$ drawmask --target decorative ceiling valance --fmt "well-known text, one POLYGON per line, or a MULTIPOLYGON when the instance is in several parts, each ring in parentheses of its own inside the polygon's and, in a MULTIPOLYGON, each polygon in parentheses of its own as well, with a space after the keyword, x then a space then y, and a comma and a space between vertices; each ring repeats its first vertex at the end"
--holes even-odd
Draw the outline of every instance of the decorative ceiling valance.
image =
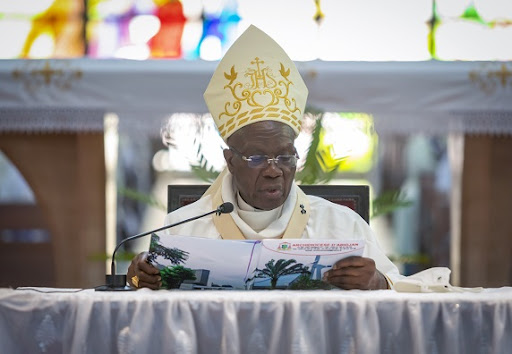
MULTIPOLYGON (((140 61, 74 59, 70 60, 0 60, 0 130, 53 130, 66 129, 87 130, 100 125, 94 112, 114 112, 120 117, 120 129, 129 132, 147 131, 158 136, 163 120, 171 114, 179 112, 206 113, 207 109, 203 99, 203 93, 218 62, 159 60, 140 61)), ((373 114, 377 133, 412 133, 419 132, 442 134, 451 132, 474 133, 512 134, 512 62, 332 62, 312 61, 296 63, 310 91, 308 105, 322 111, 364 112, 373 114)))

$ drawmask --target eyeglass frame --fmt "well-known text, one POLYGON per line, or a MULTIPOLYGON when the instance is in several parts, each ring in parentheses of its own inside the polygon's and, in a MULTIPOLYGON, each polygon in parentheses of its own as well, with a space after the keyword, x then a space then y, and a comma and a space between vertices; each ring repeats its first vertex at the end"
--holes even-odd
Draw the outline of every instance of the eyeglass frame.
POLYGON ((292 156, 291 154, 277 155, 276 157, 272 158, 267 155, 251 155, 247 157, 233 147, 229 146, 228 148, 236 154, 242 158, 242 160, 246 161, 249 168, 254 169, 262 169, 268 166, 273 162, 277 168, 295 168, 297 165, 297 161, 300 157, 296 151, 292 156), (281 159, 281 165, 279 160, 284 157, 295 157, 295 162, 293 166, 288 166, 284 164, 281 159), (255 162, 254 160, 262 158, 260 165, 256 166, 251 166, 251 162, 255 162), (263 166, 263 161, 266 160, 267 164, 263 166))

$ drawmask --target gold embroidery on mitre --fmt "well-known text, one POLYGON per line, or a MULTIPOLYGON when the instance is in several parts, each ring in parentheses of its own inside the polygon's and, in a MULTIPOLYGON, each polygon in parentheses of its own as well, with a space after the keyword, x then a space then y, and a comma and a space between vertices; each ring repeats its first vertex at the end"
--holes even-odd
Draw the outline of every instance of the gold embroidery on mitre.
POLYGON ((297 111, 302 113, 296 102, 295 98, 289 98, 290 86, 295 84, 289 79, 291 69, 287 68, 281 63, 277 75, 273 73, 272 69, 268 66, 264 66, 265 62, 257 57, 249 63, 253 65, 247 69, 244 74, 245 81, 236 81, 238 77, 238 73, 233 65, 229 72, 224 72, 224 77, 228 82, 223 88, 229 90, 233 99, 224 103, 224 112, 219 114, 219 121, 224 115, 228 121, 218 127, 221 137, 230 132, 235 128, 252 120, 259 120, 267 118, 275 119, 279 117, 284 120, 290 122, 295 126, 299 126, 299 115, 291 114, 297 111))

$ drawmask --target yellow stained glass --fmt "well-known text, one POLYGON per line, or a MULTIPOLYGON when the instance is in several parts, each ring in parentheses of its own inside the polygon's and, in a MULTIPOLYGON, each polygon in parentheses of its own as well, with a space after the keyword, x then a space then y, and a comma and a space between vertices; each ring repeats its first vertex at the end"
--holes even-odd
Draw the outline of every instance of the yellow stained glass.
POLYGON ((14 47, 16 51, 5 52, 3 57, 20 58, 40 58, 81 57, 84 53, 83 28, 83 1, 57 0, 50 1, 46 0, 36 1, 21 0, 17 2, 13 1, 2 5, 0 12, 3 16, 0 21, 0 28, 7 30, 2 33, 12 33, 12 35, 2 37, 0 41, 0 47, 7 45, 14 47))

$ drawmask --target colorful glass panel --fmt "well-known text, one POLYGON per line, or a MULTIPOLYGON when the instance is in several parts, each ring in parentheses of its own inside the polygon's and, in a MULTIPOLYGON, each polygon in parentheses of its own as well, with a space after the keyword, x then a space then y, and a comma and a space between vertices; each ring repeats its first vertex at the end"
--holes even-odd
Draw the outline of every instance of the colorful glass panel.
POLYGON ((431 54, 434 59, 445 60, 512 60, 512 46, 504 44, 512 43, 512 2, 499 0, 437 0, 432 29, 432 45, 431 54))
POLYGON ((148 59, 157 58, 218 60, 243 30, 250 24, 255 24, 275 38, 295 60, 374 61, 398 60, 403 61, 436 59, 443 60, 512 60, 512 46, 505 45, 512 41, 512 2, 499 0, 306 0, 299 2, 294 0, 30 0, 18 0, 0 2, 0 32, 10 34, 0 36, 0 58, 71 58, 75 57, 148 59))

